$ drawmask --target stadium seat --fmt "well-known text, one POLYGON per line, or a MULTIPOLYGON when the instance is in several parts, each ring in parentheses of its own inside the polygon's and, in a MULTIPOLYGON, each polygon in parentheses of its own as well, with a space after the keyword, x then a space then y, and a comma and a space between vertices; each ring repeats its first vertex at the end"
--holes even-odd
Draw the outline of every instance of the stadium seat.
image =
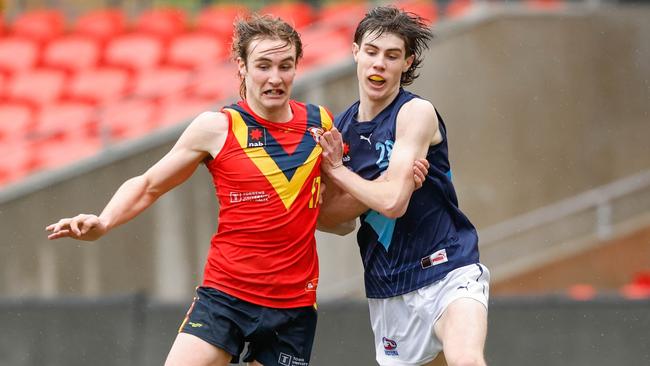
POLYGON ((237 76, 237 68, 232 62, 225 62, 224 63, 200 69, 194 75, 189 92, 191 98, 215 101, 225 98, 238 95, 240 82, 237 76))
POLYGON ((172 39, 167 48, 166 63, 172 65, 194 69, 207 65, 219 63, 225 60, 228 54, 227 47, 222 40, 213 34, 205 32, 193 32, 180 35, 172 39))
POLYGON ((269 14, 281 18, 293 26, 298 30, 300 30, 312 24, 316 19, 314 10, 310 5, 304 2, 278 2, 262 7, 259 11, 260 14, 269 14))
POLYGON ((161 62, 163 55, 163 46, 160 40, 153 36, 141 33, 130 33, 114 38, 107 44, 104 57, 106 64, 113 66, 123 67, 136 72, 144 69, 156 67, 161 62))
POLYGON ((186 30, 187 24, 186 15, 184 11, 174 8, 157 8, 141 13, 135 23, 135 30, 140 32, 149 34, 160 37, 164 40, 167 40, 174 36, 182 33, 186 30))
POLYGON ((99 125, 101 129, 109 132, 112 140, 118 141, 142 136, 152 131, 158 122, 157 104, 147 99, 135 98, 112 103, 104 106, 100 115, 99 125))
POLYGON ((200 11, 196 19, 195 29, 200 32, 207 32, 215 35, 226 42, 230 42, 233 34, 233 24, 238 17, 244 17, 250 13, 249 9, 245 6, 232 3, 223 4, 207 7, 200 11))
POLYGON ((218 100, 214 100, 186 97, 188 98, 173 98, 163 101, 159 110, 159 118, 157 122, 159 127, 177 125, 177 124, 189 122, 201 113, 212 109, 213 110, 224 105, 218 105, 218 100))
POLYGON ((318 23, 320 27, 339 30, 349 37, 350 43, 352 43, 354 32, 358 23, 365 15, 370 6, 368 3, 362 2, 342 2, 327 3, 318 11, 318 23))
POLYGON ((46 42, 64 33, 65 21, 63 14, 59 10, 45 9, 26 12, 19 15, 14 21, 10 29, 14 35, 27 37, 40 42, 46 42))
POLYGON ((63 71, 52 69, 39 68, 15 74, 8 84, 6 97, 11 100, 26 102, 36 108, 41 104, 53 102, 61 98, 66 80, 66 76, 63 71))
POLYGON ((299 64, 299 68, 307 69, 313 67, 339 61, 347 57, 351 57, 352 53, 352 39, 347 37, 341 32, 335 29, 326 29, 320 28, 308 29, 302 32, 303 52, 303 60, 299 64))
POLYGON ((438 11, 436 3, 432 1, 414 0, 409 1, 405 1, 397 2, 394 4, 396 7, 405 11, 414 13, 421 17, 427 21, 431 24, 435 23, 438 18, 438 11))
POLYGON ((472 5, 472 0, 451 0, 447 5, 445 9, 445 16, 450 18, 454 18, 464 16, 471 9, 472 5))
POLYGON ((133 88, 133 95, 139 97, 152 98, 156 98, 168 96, 172 96, 187 90, 189 86, 191 72, 189 70, 170 67, 162 67, 143 71, 136 75, 133 88))
POLYGON ((98 63, 100 59, 100 47, 98 41, 86 36, 75 35, 71 35, 55 39, 46 46, 43 55, 43 64, 50 67, 60 68, 68 72, 74 72, 89 68, 95 67, 98 63))
POLYGON ((37 154, 29 142, 18 140, 0 144, 0 187, 6 186, 7 184, 16 182, 38 168, 38 163, 37 154))
POLYGON ((56 169, 94 155, 100 152, 103 146, 101 140, 97 137, 88 138, 88 137, 76 137, 64 138, 57 139, 50 139, 39 141, 36 147, 40 153, 38 163, 39 169, 49 170, 56 169))
POLYGON ((35 123, 34 118, 34 112, 32 108, 20 103, 0 102, 0 145, 22 140, 31 127, 33 127, 35 123))
POLYGON ((565 4, 563 0, 525 0, 525 4, 529 7, 536 10, 558 10, 564 8, 565 4))
POLYGON ((36 119, 36 126, 32 132, 35 137, 42 139, 55 139, 66 138, 70 136, 92 137, 97 135, 96 124, 97 118, 97 112, 95 107, 83 103, 69 102, 62 102, 45 105, 41 108, 36 119))
POLYGON ((125 15, 120 9, 100 9, 102 10, 92 11, 87 13, 79 17, 74 25, 73 30, 76 34, 83 35, 94 38, 102 43, 110 39, 118 36, 125 32, 127 23, 125 15))
POLYGON ((122 69, 105 67, 101 67, 94 69, 89 69, 78 73, 73 76, 65 93, 66 98, 93 104, 115 100, 125 95, 129 91, 130 83, 129 73, 122 69))
POLYGON ((37 63, 39 59, 39 47, 34 41, 20 37, 15 37, 10 36, 0 38, 0 72, 8 75, 20 71, 28 70, 34 67, 37 63))

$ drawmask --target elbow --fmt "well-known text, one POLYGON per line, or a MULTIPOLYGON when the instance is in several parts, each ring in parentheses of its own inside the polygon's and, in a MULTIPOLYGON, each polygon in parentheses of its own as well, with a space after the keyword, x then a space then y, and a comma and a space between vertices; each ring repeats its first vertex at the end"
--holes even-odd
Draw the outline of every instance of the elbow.
POLYGON ((405 214, 408 206, 408 201, 396 199, 385 203, 379 211, 382 215, 388 218, 393 219, 397 219, 405 214))

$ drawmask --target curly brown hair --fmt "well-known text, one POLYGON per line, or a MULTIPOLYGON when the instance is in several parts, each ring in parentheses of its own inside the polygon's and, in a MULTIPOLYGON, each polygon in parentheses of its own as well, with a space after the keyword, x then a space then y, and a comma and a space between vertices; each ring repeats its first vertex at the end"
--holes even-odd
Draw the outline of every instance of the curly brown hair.
POLYGON ((405 45, 406 57, 415 56, 412 64, 408 70, 401 75, 401 85, 409 85, 419 76, 416 71, 420 66, 423 59, 422 52, 428 48, 428 42, 433 38, 433 34, 430 28, 421 17, 413 13, 403 11, 391 6, 382 6, 373 8, 369 11, 357 26, 354 36, 354 42, 360 46, 364 36, 371 34, 378 37, 385 32, 395 34, 403 40, 405 45))
MULTIPOLYGON (((238 19, 234 25, 235 29, 233 39, 231 52, 234 60, 240 58, 247 65, 249 50, 249 46, 252 41, 259 39, 277 39, 285 43, 282 47, 293 45, 296 52, 296 64, 302 56, 303 52, 300 36, 293 27, 281 19, 268 15, 253 14, 249 17, 244 19, 238 19)), ((246 88, 243 77, 240 84, 240 96, 245 100, 246 88)))

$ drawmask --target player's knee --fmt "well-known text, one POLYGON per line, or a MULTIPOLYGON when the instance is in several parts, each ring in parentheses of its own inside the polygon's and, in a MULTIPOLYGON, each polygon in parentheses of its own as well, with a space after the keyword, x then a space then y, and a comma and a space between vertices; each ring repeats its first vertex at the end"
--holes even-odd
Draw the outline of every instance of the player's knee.
POLYGON ((447 366, 487 366, 483 357, 479 355, 463 354, 456 355, 446 355, 447 366))

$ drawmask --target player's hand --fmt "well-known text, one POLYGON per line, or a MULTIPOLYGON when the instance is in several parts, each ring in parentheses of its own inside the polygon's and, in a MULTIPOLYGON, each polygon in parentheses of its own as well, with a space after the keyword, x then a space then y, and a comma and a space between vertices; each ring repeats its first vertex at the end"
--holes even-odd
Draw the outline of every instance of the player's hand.
POLYGON ((414 174, 415 190, 421 188, 426 178, 429 166, 429 162, 425 159, 419 159, 414 162, 413 171, 414 169, 414 174))
POLYGON ((107 226, 95 215, 81 214, 71 218, 66 218, 62 219, 57 222, 46 227, 46 231, 49 231, 48 239, 52 240, 67 237, 79 240, 92 241, 97 239, 104 235, 107 231, 107 226))
POLYGON ((319 142, 323 150, 322 155, 322 168, 326 171, 342 166, 343 148, 342 136, 336 128, 332 128, 331 130, 323 133, 319 138, 319 142))

